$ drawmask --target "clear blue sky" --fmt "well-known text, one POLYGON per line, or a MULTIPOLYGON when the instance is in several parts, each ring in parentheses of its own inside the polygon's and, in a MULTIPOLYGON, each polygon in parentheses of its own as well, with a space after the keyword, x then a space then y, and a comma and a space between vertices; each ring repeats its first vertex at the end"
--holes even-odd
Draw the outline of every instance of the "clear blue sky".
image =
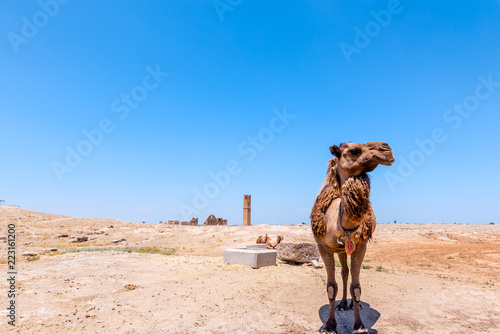
POLYGON ((199 217, 201 223, 211 213, 228 219, 229 224, 242 224, 243 194, 252 194, 252 223, 296 224, 309 221, 310 210, 323 179, 330 156, 329 146, 343 142, 385 141, 392 147, 397 160, 392 167, 381 166, 372 173, 372 203, 379 222, 500 223, 498 168, 500 164, 500 2, 495 0, 469 1, 376 1, 357 3, 350 1, 112 1, 5 1, 0 6, 0 144, 0 199, 32 210, 69 215, 153 222, 199 217))

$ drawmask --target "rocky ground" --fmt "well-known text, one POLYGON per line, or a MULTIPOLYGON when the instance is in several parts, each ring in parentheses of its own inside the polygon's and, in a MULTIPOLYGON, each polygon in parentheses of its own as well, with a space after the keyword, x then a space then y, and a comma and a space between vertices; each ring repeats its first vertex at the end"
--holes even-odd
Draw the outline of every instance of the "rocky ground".
MULTIPOLYGON (((314 242, 309 226, 278 226, 260 225, 248 227, 215 226, 209 227, 174 226, 141 224, 105 219, 76 218, 33 212, 14 207, 0 206, 1 237, 6 235, 9 222, 16 224, 17 246, 17 318, 15 328, 7 324, 8 284, 2 279, 0 286, 1 319, 0 332, 39 333, 317 333, 326 319, 328 311, 326 291, 324 287, 325 271, 308 266, 280 263, 276 266, 256 269, 238 265, 225 265, 222 260, 224 249, 252 244, 260 234, 282 235, 286 242, 314 242)), ((361 276, 363 308, 361 317, 372 333, 500 333, 500 227, 496 225, 431 225, 379 224, 368 250, 361 276)), ((338 333, 347 333, 342 320, 352 329, 352 310, 338 313, 338 333)), ((7 277, 7 244, 0 239, 0 262, 7 277)))

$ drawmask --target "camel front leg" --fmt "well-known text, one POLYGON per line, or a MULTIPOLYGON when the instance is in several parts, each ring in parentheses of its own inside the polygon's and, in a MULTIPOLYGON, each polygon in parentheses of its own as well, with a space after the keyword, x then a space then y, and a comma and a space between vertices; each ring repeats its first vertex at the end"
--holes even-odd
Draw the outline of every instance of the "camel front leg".
POLYGON ((346 310, 349 308, 347 302, 347 284, 349 272, 349 269, 347 263, 347 254, 345 253, 340 253, 338 254, 342 269, 341 268, 341 273, 343 284, 343 288, 342 299, 338 306, 335 308, 338 310, 346 310))
POLYGON ((337 333, 336 329, 337 325, 335 317, 335 300, 338 289, 338 286, 335 279, 335 266, 334 255, 333 250, 324 245, 318 244, 319 252, 324 262, 327 273, 327 293, 329 301, 329 316, 324 328, 322 329, 321 333, 337 333))
POLYGON ((351 258, 351 273, 352 281, 350 287, 350 291, 353 304, 354 314, 355 317, 354 322, 354 333, 368 333, 361 319, 360 312, 361 291, 361 287, 359 278, 361 267, 367 248, 366 243, 362 243, 357 246, 356 250, 352 253, 351 258))

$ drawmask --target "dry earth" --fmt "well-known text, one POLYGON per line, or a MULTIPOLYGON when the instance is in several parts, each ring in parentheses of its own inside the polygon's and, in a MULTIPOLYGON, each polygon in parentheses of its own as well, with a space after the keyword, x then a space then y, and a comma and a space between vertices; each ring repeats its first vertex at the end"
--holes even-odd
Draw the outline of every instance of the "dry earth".
MULTIPOLYGON (((317 333, 326 319, 328 308, 323 279, 325 275, 324 269, 280 263, 276 266, 256 269, 238 265, 224 265, 222 259, 224 249, 252 244, 259 234, 283 235, 286 242, 314 242, 309 226, 229 226, 199 227, 141 224, 105 219, 76 218, 33 212, 14 207, 0 206, 1 236, 6 236, 8 223, 15 223, 17 232, 17 318, 15 328, 7 324, 8 287, 5 279, 0 284, 1 319, 0 332, 35 333, 317 333), (119 251, 127 247, 131 249, 147 247, 164 250, 175 248, 175 255, 128 252, 119 251), (89 237, 89 242, 69 243, 69 238, 59 238, 60 234, 89 237), (91 248, 107 248, 100 252, 68 252, 75 248, 85 250, 91 248), (26 252, 39 253, 34 257, 21 256, 26 252), (127 240, 119 243, 112 242, 123 238, 127 240)), ((496 225, 435 225, 379 224, 369 248, 361 276, 363 308, 362 316, 371 333, 500 333, 500 227, 496 225)), ((7 244, 0 241, 0 262, 6 278, 7 274, 7 244)), ((352 310, 338 313, 352 330, 352 310)), ((348 333, 338 317, 338 333, 348 333)))

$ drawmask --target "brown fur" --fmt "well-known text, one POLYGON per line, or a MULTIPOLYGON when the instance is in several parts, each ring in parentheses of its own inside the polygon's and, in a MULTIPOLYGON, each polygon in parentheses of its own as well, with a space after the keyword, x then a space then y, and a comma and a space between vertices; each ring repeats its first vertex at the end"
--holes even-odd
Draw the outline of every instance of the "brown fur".
POLYGON ((361 223, 363 218, 371 208, 369 197, 370 195, 370 180, 367 174, 362 174, 358 176, 350 177, 342 186, 341 199, 345 209, 345 213, 352 222, 361 223))
POLYGON ((371 213, 371 205, 369 200, 370 192, 370 180, 368 174, 363 174, 348 179, 342 187, 342 191, 340 191, 338 178, 336 170, 337 158, 332 158, 329 163, 328 168, 327 178, 329 186, 325 187, 316 199, 310 216, 312 230, 315 235, 322 235, 326 233, 326 220, 325 213, 335 198, 340 198, 342 195, 342 200, 345 205, 345 212, 352 221, 359 222, 369 212, 371 214, 361 221, 361 225, 355 235, 362 241, 371 239, 374 225, 373 223, 374 217, 371 213))
POLYGON ((316 199, 310 216, 312 229, 314 234, 322 235, 322 234, 326 233, 326 220, 325 213, 328 208, 334 199, 339 197, 337 190, 331 187, 327 187, 316 199))
POLYGON ((336 158, 332 158, 329 162, 327 174, 327 178, 329 186, 324 188, 323 190, 316 199, 310 216, 312 229, 314 234, 321 235, 326 233, 326 220, 325 213, 328 208, 334 199, 340 197, 340 192, 336 169, 336 158))

